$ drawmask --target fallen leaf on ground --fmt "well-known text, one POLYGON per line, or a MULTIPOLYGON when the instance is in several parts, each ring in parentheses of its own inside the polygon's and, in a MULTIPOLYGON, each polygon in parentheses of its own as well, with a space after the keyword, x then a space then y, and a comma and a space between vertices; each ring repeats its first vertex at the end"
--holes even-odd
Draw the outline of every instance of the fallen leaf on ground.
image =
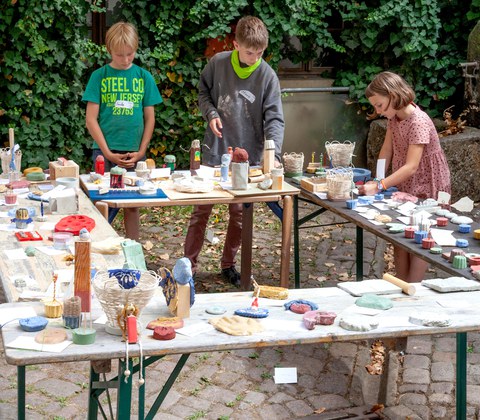
POLYGON ((325 266, 329 268, 331 268, 335 266, 335 265, 334 263, 330 263, 326 262, 328 263, 324 263, 325 266))
POLYGON ((148 251, 152 249, 154 245, 153 244, 152 242, 147 240, 144 245, 143 244, 144 249, 148 251))
POLYGON ((159 259, 164 260, 168 260, 170 259, 169 254, 161 254, 157 257, 159 257, 159 259))
POLYGON ((323 413, 326 409, 327 408, 324 407, 320 408, 314 411, 315 414, 319 414, 323 413))

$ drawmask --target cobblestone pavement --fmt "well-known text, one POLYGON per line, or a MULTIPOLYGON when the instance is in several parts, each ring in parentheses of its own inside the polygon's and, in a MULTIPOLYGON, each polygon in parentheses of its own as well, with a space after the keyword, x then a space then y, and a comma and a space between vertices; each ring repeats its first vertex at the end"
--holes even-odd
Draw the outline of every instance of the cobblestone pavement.
MULTIPOLYGON (((364 366, 370 361, 370 341, 352 342, 267 348, 191 355, 155 418, 164 420, 183 419, 280 419, 303 418, 309 419, 378 418, 362 414, 378 403, 384 404, 383 417, 389 419, 455 419, 455 335, 413 337, 395 341, 384 341, 389 353, 389 362, 381 376, 368 375, 364 366), (297 367, 299 381, 295 384, 275 385, 273 379, 274 367, 297 367)), ((27 367, 27 419, 85 419, 87 412, 89 363, 70 363, 27 367)), ((351 225, 339 225, 328 228, 314 227, 302 232, 301 260, 302 287, 334 286, 338 280, 347 280, 354 271, 355 241, 355 227, 351 225)), ((254 235, 254 274, 260 283, 275 280, 279 268, 277 239, 270 233, 256 229, 254 235)), ((468 419, 479 419, 480 395, 480 333, 468 333, 468 419)), ((16 367, 7 365, 0 356, 0 419, 16 419, 16 367)), ((384 270, 386 243, 365 232, 364 273, 371 278, 379 277, 384 270)), ((158 361, 147 370, 146 395, 147 407, 153 404, 158 388, 173 369, 179 357, 170 356, 158 361)), ((162 236, 174 239, 161 245, 170 257, 181 256, 182 236, 173 234, 166 225, 161 227, 162 236)), ((213 291, 212 284, 229 291, 214 272, 199 274, 198 287, 204 291, 213 291)), ((321 224, 341 222, 326 212, 313 221, 321 224)), ((158 226, 146 226, 141 242, 158 234, 158 226)), ((211 261, 202 256, 202 268, 211 269, 211 261)), ((445 277, 444 273, 430 271, 429 277, 445 277)), ((115 392, 111 391, 112 402, 116 401, 115 392)))

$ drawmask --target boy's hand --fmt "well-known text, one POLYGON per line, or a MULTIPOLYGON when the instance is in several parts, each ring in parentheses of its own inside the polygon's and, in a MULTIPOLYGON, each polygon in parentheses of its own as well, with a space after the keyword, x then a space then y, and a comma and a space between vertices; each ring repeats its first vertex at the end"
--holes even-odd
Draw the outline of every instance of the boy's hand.
POLYGON ((125 153, 123 154, 115 153, 111 155, 111 157, 107 160, 109 160, 114 163, 120 167, 128 169, 134 167, 136 162, 129 158, 130 155, 133 155, 133 153, 125 153))
POLYGON ((217 117, 210 120, 209 125, 212 131, 217 137, 222 138, 222 132, 223 126, 221 121, 220 118, 217 117))

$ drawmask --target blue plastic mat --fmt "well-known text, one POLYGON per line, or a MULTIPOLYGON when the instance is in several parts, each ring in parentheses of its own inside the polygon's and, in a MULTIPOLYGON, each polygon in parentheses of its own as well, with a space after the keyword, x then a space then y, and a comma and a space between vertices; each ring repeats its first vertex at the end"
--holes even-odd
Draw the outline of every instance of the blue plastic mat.
POLYGON ((150 194, 142 194, 136 190, 120 190, 110 189, 108 193, 104 194, 99 194, 99 190, 88 190, 88 194, 90 198, 95 201, 98 200, 104 200, 127 199, 134 199, 157 198, 167 198, 167 196, 162 189, 157 189, 156 193, 150 194))

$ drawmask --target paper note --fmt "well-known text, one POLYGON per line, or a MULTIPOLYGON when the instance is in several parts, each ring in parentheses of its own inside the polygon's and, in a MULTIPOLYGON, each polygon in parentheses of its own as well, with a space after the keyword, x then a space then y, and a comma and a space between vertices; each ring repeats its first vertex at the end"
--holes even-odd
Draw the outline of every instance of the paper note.
POLYGON ((376 174, 376 178, 380 179, 384 179, 385 177, 385 171, 386 159, 378 159, 377 161, 376 174))
POLYGON ((297 368, 275 368, 274 378, 275 384, 297 383, 297 368))
POLYGON ((11 342, 6 344, 6 347, 13 348, 42 351, 58 353, 62 352, 65 348, 69 346, 72 342, 67 340, 57 344, 42 344, 35 341, 34 337, 30 336, 20 336, 11 342))
POLYGON ((455 246, 456 244, 456 240, 454 236, 453 235, 453 231, 451 230, 445 230, 433 228, 431 228, 430 231, 430 235, 439 246, 455 246))

